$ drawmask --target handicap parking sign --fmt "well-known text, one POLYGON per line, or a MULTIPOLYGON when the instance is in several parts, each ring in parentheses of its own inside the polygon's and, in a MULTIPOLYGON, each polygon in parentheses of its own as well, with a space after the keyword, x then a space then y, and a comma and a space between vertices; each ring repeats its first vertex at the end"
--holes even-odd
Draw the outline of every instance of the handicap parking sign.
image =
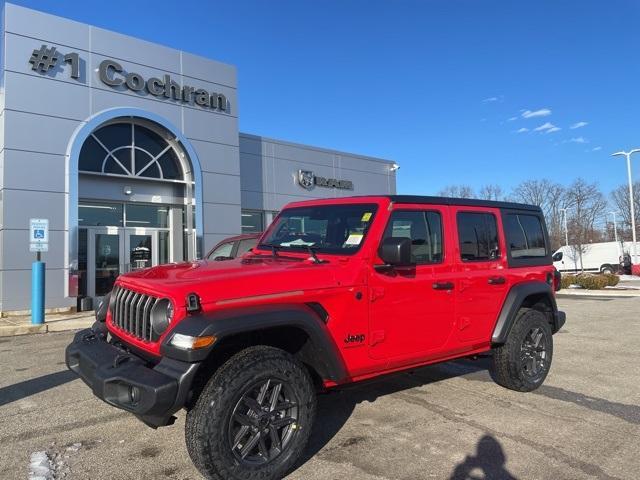
POLYGON ((47 251, 48 245, 48 237, 49 223, 48 219, 30 219, 30 237, 29 242, 31 251, 47 251))

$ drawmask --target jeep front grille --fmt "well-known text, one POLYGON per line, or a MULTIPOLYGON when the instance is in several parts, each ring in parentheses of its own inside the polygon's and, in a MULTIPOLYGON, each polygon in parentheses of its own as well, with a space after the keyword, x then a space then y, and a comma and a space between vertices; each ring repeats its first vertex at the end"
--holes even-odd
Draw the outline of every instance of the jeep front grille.
POLYGON ((113 325, 145 341, 150 341, 155 340, 151 326, 151 312, 152 308, 159 299, 149 295, 136 292, 122 287, 116 286, 111 294, 114 298, 111 302, 111 318, 113 325))

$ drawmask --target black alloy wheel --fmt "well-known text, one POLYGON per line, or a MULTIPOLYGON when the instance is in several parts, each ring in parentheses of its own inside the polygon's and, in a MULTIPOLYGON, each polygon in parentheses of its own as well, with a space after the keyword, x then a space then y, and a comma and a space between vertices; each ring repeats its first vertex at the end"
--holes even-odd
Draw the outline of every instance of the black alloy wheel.
POLYGON ((285 451, 294 440, 296 433, 298 417, 298 406, 299 402, 292 387, 285 380, 274 378, 269 378, 252 384, 241 396, 234 408, 229 422, 228 433, 229 446, 239 462, 252 466, 264 464, 276 458, 285 451))
POLYGON ((545 373, 547 365, 547 346, 546 335, 542 328, 538 327, 534 327, 529 330, 522 342, 521 347, 521 354, 522 370, 525 376, 535 381, 541 374, 545 373))

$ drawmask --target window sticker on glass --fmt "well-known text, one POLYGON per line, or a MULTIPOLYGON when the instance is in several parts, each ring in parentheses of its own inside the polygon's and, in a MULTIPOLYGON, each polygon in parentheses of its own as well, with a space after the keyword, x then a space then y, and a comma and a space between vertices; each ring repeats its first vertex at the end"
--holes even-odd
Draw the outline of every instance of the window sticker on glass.
POLYGON ((355 234, 350 234, 344 244, 346 246, 356 246, 360 244, 363 238, 363 234, 357 234, 353 233, 355 234))
POLYGON ((305 242, 305 241, 301 239, 297 239, 289 242, 284 242, 280 243, 280 246, 286 247, 293 246, 313 246, 315 242, 305 242))
POLYGON ((365 212, 362 217, 361 220, 363 222, 367 222, 371 219, 372 215, 372 212, 365 212))

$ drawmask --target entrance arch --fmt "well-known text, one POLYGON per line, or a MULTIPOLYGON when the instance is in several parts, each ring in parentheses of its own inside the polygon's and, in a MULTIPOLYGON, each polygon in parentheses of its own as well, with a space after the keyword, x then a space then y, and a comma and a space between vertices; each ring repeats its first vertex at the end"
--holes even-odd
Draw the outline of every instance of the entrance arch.
MULTIPOLYGON (((181 131, 163 117, 150 112, 134 108, 113 108, 98 113, 79 126, 72 136, 67 149, 65 174, 67 199, 65 223, 66 228, 65 263, 67 269, 66 296, 76 296, 79 252, 79 233, 80 179, 103 182, 111 182, 119 187, 129 182, 145 183, 145 190, 155 184, 166 188, 167 182, 174 182, 173 188, 184 185, 184 196, 185 260, 195 259, 200 254, 203 233, 202 190, 202 174, 197 154, 181 131)), ((182 234, 182 222, 180 228, 182 234)))

